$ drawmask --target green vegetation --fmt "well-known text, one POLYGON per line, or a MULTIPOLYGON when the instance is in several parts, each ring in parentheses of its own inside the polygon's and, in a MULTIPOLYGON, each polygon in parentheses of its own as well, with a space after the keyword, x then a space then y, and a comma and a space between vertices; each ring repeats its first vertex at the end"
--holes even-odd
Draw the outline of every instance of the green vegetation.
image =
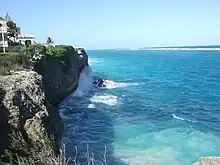
MULTIPOLYGON (((67 59, 61 57, 64 57, 72 48, 72 46, 62 45, 58 45, 54 46, 50 44, 45 45, 43 44, 32 44, 34 45, 25 46, 21 46, 19 49, 21 50, 12 51, 14 49, 11 49, 11 51, 6 53, 5 54, 1 53, 0 54, 0 75, 5 75, 10 74, 10 71, 13 70, 19 70, 30 67, 31 62, 35 61, 39 59, 43 56, 45 56, 51 58, 59 58, 59 60, 65 60, 67 59)), ((53 43, 52 39, 49 37, 47 38, 48 43, 53 43)), ((11 28, 15 26, 16 25, 10 24, 11 28)))
POLYGON ((28 144, 24 141, 21 134, 16 135, 11 141, 10 145, 3 155, 2 153, 0 159, 0 164, 8 164, 6 163, 17 165, 67 165, 69 160, 66 157, 65 151, 65 147, 63 147, 60 151, 59 155, 56 155, 53 150, 53 145, 54 141, 50 139, 54 139, 45 135, 39 143, 39 141, 28 144))
POLYGON ((0 54, 0 75, 5 75, 10 74, 10 71, 13 70, 20 70, 28 67, 29 60, 24 56, 19 54, 20 53, 10 52, 5 54, 0 54))
POLYGON ((54 42, 51 37, 47 37, 46 44, 49 45, 53 44, 54 42))
MULTIPOLYGON (((10 140, 13 141, 4 154, 0 155, 0 164, 13 165, 70 165, 70 160, 72 165, 78 165, 95 165, 95 156, 93 152, 89 151, 89 147, 87 144, 87 151, 84 156, 83 154, 84 159, 81 159, 79 155, 77 147, 73 147, 75 148, 75 154, 72 158, 67 158, 66 152, 65 145, 62 146, 59 151, 59 154, 55 154, 53 149, 54 143, 54 142, 53 138, 50 138, 46 135, 42 137, 41 136, 41 141, 33 142, 31 143, 33 144, 27 144, 23 139, 21 134, 19 134, 14 138, 10 140)), ((107 155, 106 146, 104 149, 102 161, 102 165, 108 165, 107 160, 107 155)))
POLYGON ((71 46, 59 45, 54 46, 50 45, 46 46, 42 44, 34 44, 32 45, 31 45, 27 47, 23 47, 21 48, 21 52, 28 56, 29 59, 34 59, 38 58, 42 56, 59 57, 61 57, 65 55, 72 47, 71 46))

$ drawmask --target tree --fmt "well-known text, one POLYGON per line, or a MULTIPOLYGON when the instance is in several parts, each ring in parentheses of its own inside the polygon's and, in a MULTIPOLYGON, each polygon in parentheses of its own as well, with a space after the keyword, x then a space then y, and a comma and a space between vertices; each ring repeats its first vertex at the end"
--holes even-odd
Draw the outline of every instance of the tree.
POLYGON ((46 44, 48 45, 52 45, 54 42, 51 37, 47 37, 46 44))
POLYGON ((16 25, 13 21, 8 21, 7 23, 7 27, 11 30, 16 30, 17 26, 16 25))
POLYGON ((15 23, 12 21, 8 21, 7 24, 8 30, 7 28, 8 33, 7 34, 8 36, 13 38, 15 43, 15 35, 17 27, 15 23))

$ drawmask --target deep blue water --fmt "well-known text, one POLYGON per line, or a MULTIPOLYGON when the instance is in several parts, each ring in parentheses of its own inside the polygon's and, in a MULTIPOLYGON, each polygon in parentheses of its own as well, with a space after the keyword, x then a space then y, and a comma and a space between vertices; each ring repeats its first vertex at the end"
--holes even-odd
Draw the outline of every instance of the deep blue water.
POLYGON ((70 96, 61 106, 61 110, 65 126, 64 141, 67 145, 68 153, 74 155, 74 146, 77 145, 79 155, 83 155, 87 149, 93 153, 96 160, 96 165, 100 163, 106 146, 107 158, 108 164, 123 165, 190 165, 203 156, 220 156, 220 51, 116 51, 88 51, 90 67, 92 68, 94 75, 105 78, 112 81, 116 86, 116 88, 110 89, 97 89, 93 88, 82 96, 78 97, 74 96, 70 96))

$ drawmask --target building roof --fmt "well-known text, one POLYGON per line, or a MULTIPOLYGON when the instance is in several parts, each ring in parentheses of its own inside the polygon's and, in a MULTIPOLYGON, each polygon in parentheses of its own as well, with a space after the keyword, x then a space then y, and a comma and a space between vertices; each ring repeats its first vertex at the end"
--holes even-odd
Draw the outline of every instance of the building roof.
POLYGON ((19 34, 17 38, 20 39, 35 39, 35 36, 28 34, 19 34))
POLYGON ((8 21, 12 21, 11 18, 8 13, 7 13, 5 17, 5 20, 8 21))
POLYGON ((4 20, 4 18, 0 17, 0 20, 4 20))

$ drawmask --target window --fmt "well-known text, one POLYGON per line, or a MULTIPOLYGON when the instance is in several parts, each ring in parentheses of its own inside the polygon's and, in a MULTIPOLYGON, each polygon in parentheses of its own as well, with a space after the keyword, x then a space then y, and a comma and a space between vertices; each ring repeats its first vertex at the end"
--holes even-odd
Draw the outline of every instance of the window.
POLYGON ((1 32, 0 35, 0 41, 3 41, 2 34, 1 32))
POLYGON ((7 34, 5 33, 4 32, 2 36, 2 33, 0 33, 0 41, 3 41, 3 37, 4 37, 4 41, 7 41, 7 34))

